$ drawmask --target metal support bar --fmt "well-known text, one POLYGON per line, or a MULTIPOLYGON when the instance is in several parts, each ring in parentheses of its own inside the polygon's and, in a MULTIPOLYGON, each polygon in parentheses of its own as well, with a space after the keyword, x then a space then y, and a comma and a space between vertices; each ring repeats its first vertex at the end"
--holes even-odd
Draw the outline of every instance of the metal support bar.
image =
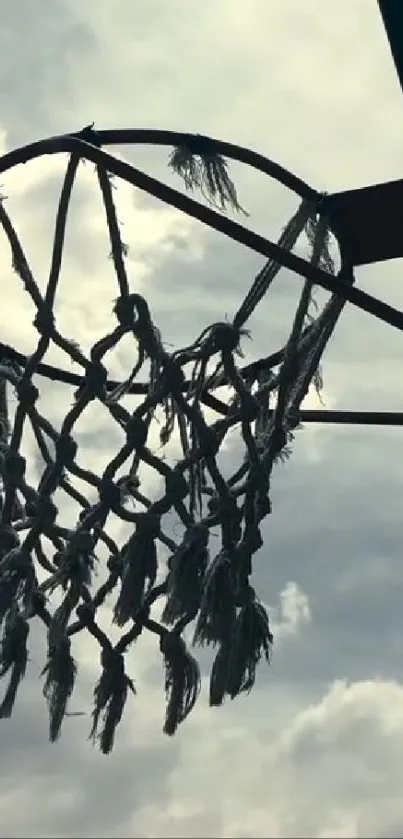
POLYGON ((400 83, 403 91, 403 3, 399 0, 378 0, 378 3, 386 32, 400 83))

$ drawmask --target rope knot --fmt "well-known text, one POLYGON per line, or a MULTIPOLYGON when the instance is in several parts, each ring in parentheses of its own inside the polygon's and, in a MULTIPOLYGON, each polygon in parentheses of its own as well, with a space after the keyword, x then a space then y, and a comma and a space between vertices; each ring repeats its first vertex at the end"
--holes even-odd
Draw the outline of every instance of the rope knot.
POLYGON ((54 316, 51 308, 47 306, 43 305, 37 310, 36 315, 34 319, 33 324, 37 330, 43 337, 47 338, 51 337, 54 331, 54 316))
POLYGON ((124 676, 124 661, 123 654, 118 653, 113 647, 107 645, 101 649, 101 665, 103 669, 109 671, 110 674, 114 673, 118 678, 124 676))
POLYGON ((24 479, 26 468, 26 460, 23 456, 16 452, 13 452, 9 450, 6 455, 4 462, 4 481, 9 482, 13 485, 17 485, 24 479))
POLYGON ((51 499, 40 493, 35 503, 36 509, 35 514, 36 524, 46 531, 48 532, 55 523, 58 513, 58 509, 51 499))
POLYGON ((250 423, 254 422, 257 418, 260 412, 260 406, 259 402, 255 397, 255 396, 246 390, 242 394, 240 399, 241 403, 241 408, 242 420, 246 422, 250 423))
POLYGON ((88 530, 80 529, 73 532, 69 540, 67 548, 67 552, 69 556, 73 556, 77 554, 84 554, 91 553, 94 547, 94 537, 88 530))
POLYGON ((150 615, 151 607, 148 603, 144 602, 140 609, 136 613, 134 618, 135 622, 139 624, 143 627, 146 621, 149 619, 150 615))
POLYGON ((143 420, 135 414, 133 414, 127 424, 125 429, 127 442, 136 452, 142 449, 146 444, 148 433, 148 423, 143 420))
POLYGON ((151 324, 151 319, 148 305, 145 299, 139 294, 133 293, 117 298, 113 310, 120 325, 125 328, 131 328, 136 324, 137 327, 151 324))
POLYGON ((237 541, 240 537, 241 533, 242 509, 239 508, 235 497, 230 493, 222 496, 215 494, 208 499, 207 506, 211 515, 220 519, 225 528, 229 528, 231 535, 231 541, 237 541))
POLYGON ((103 507, 114 512, 119 512, 121 501, 121 489, 110 479, 107 476, 103 475, 98 489, 100 501, 103 507))
POLYGON ((1 556, 14 549, 19 547, 20 541, 18 534, 11 526, 5 525, 0 525, 0 556, 1 556))
POLYGON ((136 525, 137 534, 144 537, 154 539, 160 534, 160 516, 149 512, 144 513, 139 513, 136 525))
POLYGON ((22 377, 16 386, 15 391, 22 408, 27 412, 34 407, 35 404, 39 397, 39 391, 31 381, 22 377))
POLYGON ((200 447, 200 458, 211 458, 216 456, 219 451, 221 442, 221 436, 213 429, 207 426, 199 431, 200 447))
POLYGON ((95 614, 95 610, 94 606, 90 603, 85 602, 76 607, 76 615, 79 620, 85 627, 89 627, 94 622, 95 614))
POLYGON ((38 589, 32 591, 29 612, 27 616, 32 617, 42 614, 46 603, 46 594, 38 589))
POLYGON ((185 476, 177 469, 175 468, 168 473, 167 473, 165 481, 166 489, 166 494, 171 504, 172 505, 183 500, 187 497, 189 490, 185 476))
POLYGON ((102 401, 106 400, 107 394, 106 385, 108 377, 107 371, 104 365, 99 361, 92 361, 87 366, 83 386, 83 391, 78 390, 76 396, 80 397, 84 391, 85 391, 90 399, 98 398, 102 401))
POLYGON ((171 632, 167 631, 160 636, 160 649, 164 656, 171 658, 182 656, 186 649, 186 644, 182 637, 176 633, 172 631, 171 632))
POLYGON ((34 518, 36 514, 37 508, 37 500, 36 498, 34 499, 32 498, 27 500, 24 507, 25 513, 28 518, 34 518))
POLYGON ((174 395, 182 393, 185 383, 185 375, 179 363, 171 357, 168 357, 164 362, 162 370, 162 380, 165 386, 166 392, 171 393, 174 395))
POLYGON ((241 334, 240 330, 237 327, 230 323, 224 322, 219 322, 212 327, 210 335, 207 340, 206 345, 212 354, 219 352, 226 354, 231 354, 238 348, 240 340, 241 334))
POLYGON ((73 464, 76 456, 78 447, 76 442, 70 435, 62 434, 59 437, 55 445, 56 463, 58 466, 69 467, 73 464))
POLYGON ((111 554, 107 561, 107 567, 108 571, 114 574, 119 574, 122 569, 122 557, 118 554, 111 554))

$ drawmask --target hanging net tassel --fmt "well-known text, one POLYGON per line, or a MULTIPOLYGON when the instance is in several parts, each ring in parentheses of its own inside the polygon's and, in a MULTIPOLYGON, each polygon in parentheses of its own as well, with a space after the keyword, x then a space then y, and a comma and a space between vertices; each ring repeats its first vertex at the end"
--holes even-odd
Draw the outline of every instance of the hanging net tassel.
POLYGON ((198 663, 188 652, 184 640, 174 632, 167 632, 161 637, 160 646, 164 658, 165 668, 165 688, 167 699, 167 704, 164 733, 172 736, 180 723, 184 721, 195 705, 200 691, 200 675, 198 663))
MULTIPOLYGON (((0 561, 0 627, 9 612, 13 610, 15 605, 19 605, 23 613, 28 610, 35 584, 35 573, 30 556, 21 548, 16 546, 7 551, 0 561)), ((19 544, 18 534, 10 527, 0 532, 0 543, 19 544)))
POLYGON ((29 624, 16 607, 8 612, 4 625, 2 638, 0 646, 0 680, 10 671, 10 679, 3 699, 0 705, 0 718, 10 718, 19 686, 25 675, 28 656, 26 644, 29 632, 29 624))
POLYGON ((247 216, 249 215, 239 203, 235 186, 228 173, 228 164, 222 156, 214 151, 214 144, 206 138, 198 137, 196 141, 189 139, 189 143, 175 148, 169 157, 169 167, 183 179, 186 189, 191 190, 199 189, 204 198, 213 206, 226 213, 230 208, 247 216))
POLYGON ((123 655, 118 653, 111 647, 105 647, 101 654, 102 674, 94 692, 94 700, 95 704, 92 716, 93 724, 90 736, 94 743, 99 740, 101 750, 103 754, 109 754, 113 747, 116 728, 122 717, 129 689, 134 696, 136 692, 134 682, 125 674, 123 655), (101 731, 98 730, 101 722, 101 731))
POLYGON ((263 656, 269 664, 273 638, 269 625, 269 621, 267 613, 262 603, 257 600, 253 589, 250 587, 245 590, 244 595, 245 602, 239 609, 235 620, 230 638, 221 643, 213 664, 210 680, 210 706, 220 706, 227 694, 232 700, 242 692, 250 692, 254 684, 256 675, 256 668, 263 656))
POLYGON ((273 640, 273 636, 270 630, 268 614, 262 603, 256 599, 254 591, 250 586, 248 600, 240 609, 234 625, 228 657, 228 665, 226 691, 232 700, 242 692, 250 692, 254 684, 256 675, 256 668, 263 656, 269 664, 273 640))
POLYGON ((208 530, 203 524, 195 524, 187 531, 181 544, 176 551, 170 558, 168 562, 169 571, 167 579, 167 597, 162 616, 163 623, 171 625, 178 620, 189 622, 195 618, 199 609, 203 591, 203 583, 209 557, 208 548, 208 530))
POLYGON ((71 643, 67 636, 59 639, 57 646, 49 646, 48 655, 48 660, 41 675, 46 675, 43 693, 48 705, 49 715, 49 740, 54 743, 60 736, 62 723, 66 713, 68 701, 73 692, 77 670, 76 664, 71 655, 70 649, 71 643))
POLYGON ((227 689, 228 665, 230 650, 229 642, 222 642, 218 650, 213 663, 210 677, 209 698, 209 703, 211 707, 216 707, 222 705, 227 689))
POLYGON ((203 588, 203 593, 194 634, 193 644, 202 646, 219 643, 226 640, 231 632, 235 616, 235 583, 233 566, 229 554, 223 549, 211 563, 206 572, 203 588))
POLYGON ((140 610, 146 595, 155 582, 158 568, 157 559, 157 551, 155 540, 159 528, 155 519, 146 514, 139 518, 136 531, 123 548, 122 553, 122 561, 123 565, 121 589, 114 610, 114 621, 118 626, 122 626, 140 610))

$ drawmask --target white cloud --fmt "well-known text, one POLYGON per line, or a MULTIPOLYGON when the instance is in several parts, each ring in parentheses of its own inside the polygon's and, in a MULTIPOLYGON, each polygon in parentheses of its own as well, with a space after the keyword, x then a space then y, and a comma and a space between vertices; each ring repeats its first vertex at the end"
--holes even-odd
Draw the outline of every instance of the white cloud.
POLYGON ((302 630, 305 624, 311 621, 312 617, 308 598, 297 583, 290 581, 279 594, 280 604, 274 615, 273 630, 275 637, 281 640, 302 630))
MULTIPOLYGON (((370 835, 391 835, 384 832, 403 823, 403 809, 400 793, 400 755, 403 742, 402 686, 394 682, 371 681, 351 683, 340 682, 333 683, 322 698, 301 710, 277 730, 270 719, 271 701, 270 691, 259 699, 267 710, 248 729, 217 720, 208 724, 210 735, 199 740, 197 751, 192 745, 193 741, 182 738, 179 764, 167 779, 169 804, 160 810, 153 802, 137 812, 131 826, 143 835, 161 837, 212 835, 222 837, 316 837, 347 836, 353 839, 370 835)), ((189 724, 196 730, 201 723, 200 718, 189 724)), ((203 731, 208 722, 203 720, 203 731)))

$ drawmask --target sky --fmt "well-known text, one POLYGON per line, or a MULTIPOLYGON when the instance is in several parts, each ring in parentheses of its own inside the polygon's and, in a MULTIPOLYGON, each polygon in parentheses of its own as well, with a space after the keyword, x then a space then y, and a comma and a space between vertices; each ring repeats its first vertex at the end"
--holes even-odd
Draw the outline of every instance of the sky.
MULTIPOLYGON (((127 705, 112 754, 106 757, 89 741, 91 693, 99 674, 99 654, 87 639, 78 641, 75 651, 81 674, 70 709, 86 715, 66 718, 61 739, 54 746, 47 742, 47 714, 40 676, 47 648, 40 625, 30 632, 30 664, 11 719, 0 726, 0 836, 23 837, 317 837, 403 837, 401 762, 403 746, 402 576, 401 567, 403 481, 399 464, 402 430, 307 425, 297 433, 291 460, 275 469, 272 492, 273 513, 263 526, 264 545, 255 558, 254 585, 268 609, 275 638, 272 665, 261 665, 253 693, 213 710, 208 707, 206 660, 202 661, 203 691, 194 712, 172 739, 163 735, 164 699, 161 659, 153 637, 144 636, 126 660, 139 692, 127 705)), ((52 0, 0 1, 0 154, 41 137, 78 130, 94 120, 97 128, 149 127, 194 131, 252 147, 289 168, 316 188, 332 192, 401 177, 403 101, 376 2, 344 0, 326 6, 318 0, 249 1, 139 0, 52 0)), ((213 321, 233 315, 264 260, 123 183, 115 192, 123 238, 129 246, 128 269, 132 289, 144 294, 168 345, 181 346, 213 321)), ((73 200, 56 311, 59 329, 86 349, 112 326, 111 310, 116 293, 103 212, 92 165, 81 166, 73 200)), ((323 400, 326 408, 403 410, 400 382, 401 335, 362 312, 347 306, 325 355, 323 400)), ((63 155, 31 162, 1 177, 1 190, 41 289, 46 283, 56 205, 66 162, 63 155)), ((275 241, 296 205, 295 197, 271 181, 238 165, 231 167, 242 205, 249 210, 248 226, 275 241)), ((278 347, 286 335, 302 281, 284 270, 250 322, 252 338, 243 348, 251 360, 278 347)), ((7 242, 0 236, 1 340, 29 354, 35 346, 32 306, 12 268, 7 242)), ((105 415, 95 406, 76 427, 82 462, 100 472, 118 441, 105 415)), ((357 269, 357 285, 402 308, 401 266, 395 261, 357 269)), ((166 168, 167 150, 123 147, 112 151, 180 189, 182 184, 166 168)), ((41 410, 58 426, 73 399, 70 388, 40 380, 41 410)), ((132 366, 126 350, 112 356, 111 373, 124 377, 132 366)), ((29 476, 36 480, 41 467, 28 438, 29 476)), ((240 452, 235 435, 227 455, 239 463, 240 452)), ((74 512, 65 503, 62 513, 71 522, 74 512)), ((317 407, 317 398, 310 394, 306 405, 317 407)), ((63 362, 56 351, 48 359, 63 362)))

